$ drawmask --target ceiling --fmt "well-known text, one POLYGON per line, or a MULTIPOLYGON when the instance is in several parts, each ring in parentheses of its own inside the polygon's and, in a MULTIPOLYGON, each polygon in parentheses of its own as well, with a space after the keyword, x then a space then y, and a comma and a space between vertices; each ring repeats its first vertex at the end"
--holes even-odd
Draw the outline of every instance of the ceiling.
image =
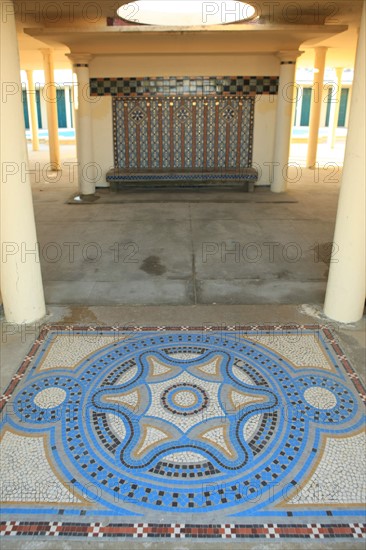
POLYGON ((255 23, 240 23, 210 27, 195 28, 179 27, 155 27, 139 25, 120 27, 106 27, 106 17, 115 17, 117 8, 122 4, 129 4, 125 0, 91 2, 87 0, 73 2, 40 0, 34 1, 14 0, 21 62, 22 69, 42 69, 41 48, 52 47, 55 52, 55 67, 60 68, 69 68, 69 62, 65 55, 68 51, 99 53, 133 53, 137 54, 156 53, 182 54, 187 52, 205 55, 219 53, 275 52, 281 49, 302 49, 305 53, 299 58, 298 65, 304 67, 313 67, 314 46, 325 46, 329 48, 327 55, 327 67, 353 67, 363 0, 341 0, 325 1, 303 0, 299 3, 280 0, 273 2, 266 0, 257 0, 253 3, 257 8, 258 17, 255 23))

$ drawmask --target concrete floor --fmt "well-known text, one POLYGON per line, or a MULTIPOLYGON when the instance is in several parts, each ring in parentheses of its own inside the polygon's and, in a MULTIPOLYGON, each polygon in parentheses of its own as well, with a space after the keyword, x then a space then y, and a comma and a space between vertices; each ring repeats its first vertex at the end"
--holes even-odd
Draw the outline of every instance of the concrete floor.
MULTIPOLYGON (((65 165, 56 182, 42 169, 48 158, 44 145, 42 151, 30 154, 31 167, 40 170, 32 175, 36 219, 46 300, 48 304, 101 305, 153 305, 323 303, 338 195, 340 171, 334 174, 334 168, 313 171, 302 168, 297 177, 296 168, 292 169, 291 178, 300 180, 291 184, 287 194, 273 194, 266 188, 258 188, 251 194, 237 190, 132 190, 116 194, 104 188, 99 191, 100 199, 93 204, 71 205, 67 201, 77 190, 71 170, 65 165)), ((68 162, 73 160, 74 148, 63 146, 63 159, 68 162)))

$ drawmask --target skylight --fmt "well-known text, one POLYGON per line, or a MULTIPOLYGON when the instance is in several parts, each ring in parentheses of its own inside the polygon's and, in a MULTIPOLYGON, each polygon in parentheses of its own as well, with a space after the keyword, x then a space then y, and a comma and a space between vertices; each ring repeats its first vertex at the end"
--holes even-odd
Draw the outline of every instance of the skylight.
POLYGON ((232 23, 252 19, 255 15, 256 11, 254 7, 249 4, 239 1, 177 0, 139 0, 122 5, 117 11, 118 16, 132 23, 141 24, 165 26, 189 26, 216 25, 232 23))

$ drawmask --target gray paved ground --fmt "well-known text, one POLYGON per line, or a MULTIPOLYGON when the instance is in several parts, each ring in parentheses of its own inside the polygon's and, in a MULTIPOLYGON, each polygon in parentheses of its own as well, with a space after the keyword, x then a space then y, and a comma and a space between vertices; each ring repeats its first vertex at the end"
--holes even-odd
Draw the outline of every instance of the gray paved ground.
MULTIPOLYGON (((323 302, 333 236, 340 172, 302 170, 300 181, 291 184, 287 194, 273 194, 266 188, 258 188, 251 194, 236 190, 141 190, 112 193, 105 189, 99 191, 100 199, 93 204, 71 205, 66 203, 78 189, 66 164, 54 184, 46 171, 32 175, 37 227, 46 299, 49 304, 107 305, 156 305, 306 303, 319 303, 323 302)), ((41 168, 47 160, 45 152, 30 153, 31 167, 38 161, 41 168)), ((333 260, 338 259, 335 247, 333 260)))

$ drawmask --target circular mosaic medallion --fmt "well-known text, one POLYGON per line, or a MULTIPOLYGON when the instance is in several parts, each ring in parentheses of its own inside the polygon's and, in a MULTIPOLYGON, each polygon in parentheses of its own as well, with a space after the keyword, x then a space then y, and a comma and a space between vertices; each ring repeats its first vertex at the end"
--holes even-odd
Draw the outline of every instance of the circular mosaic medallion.
POLYGON ((53 376, 39 371, 13 402, 16 414, 34 430, 41 424, 43 432, 49 429, 57 443, 52 448, 57 463, 60 452, 72 466, 69 475, 71 482, 80 493, 105 503, 110 510, 129 509, 136 513, 141 506, 168 511, 205 511, 227 507, 254 507, 257 494, 264 500, 273 496, 273 488, 283 481, 293 479, 311 454, 312 446, 308 442, 323 424, 328 430, 349 420, 354 413, 355 407, 350 393, 335 375, 320 376, 300 376, 293 367, 264 347, 243 338, 223 338, 219 333, 205 334, 190 332, 142 333, 106 346, 92 353, 67 376, 53 376))
POLYGON ((184 390, 179 390, 174 393, 172 400, 176 406, 184 408, 184 409, 191 408, 197 404, 198 400, 198 398, 194 391, 184 390))
POLYGON ((181 415, 185 416, 190 415, 194 415, 206 408, 209 400, 208 396, 204 389, 196 385, 188 385, 184 383, 181 385, 174 385, 170 388, 166 388, 161 397, 162 406, 173 414, 181 415))

